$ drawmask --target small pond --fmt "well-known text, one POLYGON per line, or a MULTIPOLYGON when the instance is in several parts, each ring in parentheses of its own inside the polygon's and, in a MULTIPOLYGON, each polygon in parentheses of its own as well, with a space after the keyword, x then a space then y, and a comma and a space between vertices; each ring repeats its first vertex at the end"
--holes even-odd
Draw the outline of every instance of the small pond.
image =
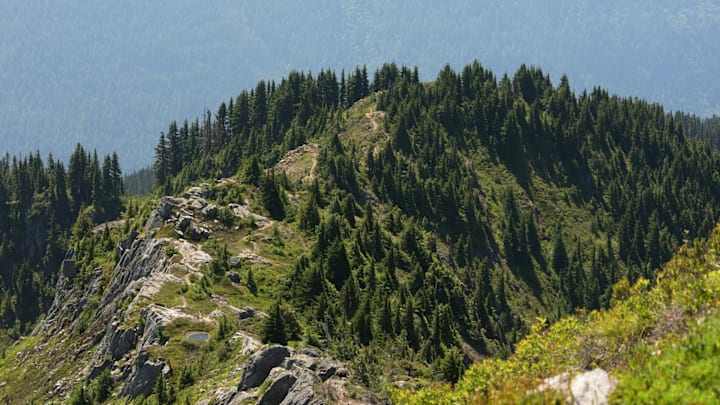
POLYGON ((187 338, 194 341, 198 341, 203 342, 208 341, 209 337, 209 334, 205 332, 199 332, 193 331, 195 332, 188 332, 186 335, 187 338))

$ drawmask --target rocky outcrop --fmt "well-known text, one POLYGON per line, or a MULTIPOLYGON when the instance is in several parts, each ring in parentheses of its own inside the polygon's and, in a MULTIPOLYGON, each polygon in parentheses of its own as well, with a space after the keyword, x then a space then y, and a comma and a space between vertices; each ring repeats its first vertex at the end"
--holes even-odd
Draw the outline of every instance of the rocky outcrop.
MULTIPOLYGON (((129 401, 138 396, 150 394, 160 375, 168 377, 171 372, 168 362, 156 356, 164 350, 155 350, 153 346, 164 345, 167 337, 163 329, 176 319, 186 318, 192 322, 210 323, 227 313, 234 313, 238 320, 267 316, 262 312, 250 307, 240 309, 231 305, 222 294, 209 296, 220 308, 209 315, 188 311, 186 306, 165 306, 153 303, 153 298, 169 283, 183 286, 185 274, 196 275, 201 266, 213 259, 190 240, 193 232, 200 232, 199 238, 207 237, 213 225, 202 220, 213 214, 208 213, 209 204, 203 198, 205 190, 188 190, 184 198, 163 197, 146 223, 144 236, 134 231, 118 243, 116 251, 120 256, 109 277, 107 269, 99 268, 82 278, 72 272, 60 273, 54 302, 37 332, 49 336, 76 330, 79 320, 83 319, 83 338, 73 342, 71 357, 80 361, 89 353, 95 353, 73 381, 68 381, 48 395, 48 400, 66 399, 70 388, 80 382, 89 382, 109 368, 119 389, 115 394, 129 401), (155 229, 168 226, 182 228, 187 239, 155 238, 155 229), (166 253, 168 243, 179 253, 170 259, 166 253)), ((327 402, 332 387, 344 385, 345 380, 340 371, 344 369, 341 364, 313 349, 294 350, 284 346, 265 347, 252 335, 239 330, 230 340, 242 344, 240 352, 251 357, 245 366, 239 365, 231 374, 232 386, 220 387, 207 394, 207 403, 236 403, 250 400, 263 403, 308 404, 327 402), (269 388, 260 394, 258 387, 265 382, 269 388)), ((264 259, 249 253, 237 255, 238 263, 253 263, 264 259)), ((249 212, 246 205, 237 205, 257 222, 265 219, 249 212)), ((233 283, 241 283, 240 273, 228 274, 233 283)))
MULTIPOLYGON (((343 385, 344 377, 340 377, 338 371, 343 369, 342 365, 333 359, 322 355, 314 349, 301 349, 296 351, 284 346, 272 346, 260 351, 255 351, 246 365, 239 385, 232 395, 228 396, 226 390, 222 390, 223 401, 219 402, 232 404, 239 403, 257 398, 257 387, 268 383, 268 387, 260 396, 258 404, 311 405, 324 403, 331 399, 316 392, 316 388, 321 386, 327 381, 331 379, 337 384, 343 385)), ((256 348, 257 342, 240 332, 232 339, 243 339, 243 353, 251 353, 256 348)), ((217 396, 219 391, 212 394, 217 396)))
POLYGON ((119 329, 119 322, 114 322, 108 325, 108 329, 101 347, 104 353, 108 354, 111 360, 115 361, 120 359, 131 350, 134 349, 137 342, 137 333, 134 328, 123 329, 119 329))
POLYGON ((52 304, 44 320, 33 331, 34 335, 42 334, 48 336, 57 334, 64 330, 76 330, 81 315, 91 304, 93 311, 96 305, 96 297, 102 289, 102 269, 96 269, 79 281, 76 273, 71 278, 65 273, 61 272, 56 283, 56 293, 52 304))
POLYGON ((162 198, 156 207, 152 212, 146 223, 145 228, 147 230, 159 228, 171 217, 173 209, 179 205, 181 201, 175 198, 166 196, 162 198))
POLYGON ((607 404, 610 396, 614 391, 618 381, 603 369, 598 368, 581 374, 577 376, 572 380, 571 389, 575 404, 593 404, 600 405, 607 404))
POLYGON ((232 203, 227 205, 231 210, 235 216, 241 219, 252 218, 255 223, 259 226, 265 226, 269 224, 270 220, 266 217, 256 214, 252 213, 248 204, 245 202, 242 204, 232 203))
MULTIPOLYGON (((317 377, 306 370, 299 369, 295 369, 287 373, 292 376, 293 382, 287 389, 283 399, 279 404, 288 405, 311 405, 320 404, 312 386, 317 382, 317 377)), ((279 395, 283 395, 283 391, 279 391, 279 395)), ((280 388, 285 388, 281 386, 280 388)))
POLYGON ((230 268, 237 269, 241 267, 243 262, 243 258, 239 256, 232 256, 228 261, 230 268))
POLYGON ((241 278, 239 274, 237 272, 231 271, 227 273, 227 277, 229 281, 236 284, 241 282, 241 278))
POLYGON ((115 252, 119 255, 121 255, 131 248, 133 243, 139 234, 134 230, 129 233, 127 237, 119 241, 115 252))
POLYGON ((201 212, 202 216, 206 219, 214 219, 217 217, 218 211, 218 207, 213 204, 209 204, 201 210, 201 212))
POLYGON ((170 369, 162 359, 157 359, 151 360, 149 352, 142 350, 133 363, 129 374, 120 390, 120 396, 124 397, 128 396, 132 398, 142 395, 150 395, 157 380, 161 374, 168 378, 170 373, 170 369))
POLYGON ((275 378, 274 380, 265 392, 258 403, 260 405, 272 405, 281 403, 286 397, 288 393, 297 380, 297 376, 290 372, 282 372, 280 376, 275 378))
POLYGON ((273 346, 263 351, 256 353, 252 356, 245 368, 244 374, 238 388, 241 392, 242 391, 257 387, 263 383, 270 373, 273 368, 279 366, 286 358, 290 356, 290 348, 283 346, 273 346))
POLYGON ((255 353, 260 348, 262 344, 256 339, 252 337, 241 331, 239 331, 229 340, 232 342, 241 341, 241 349, 240 353, 243 355, 251 355, 255 353))
POLYGON ((564 395, 566 404, 581 405, 591 404, 594 405, 603 405, 608 404, 609 397, 615 390, 618 381, 603 369, 597 368, 596 369, 582 373, 572 377, 570 373, 563 373, 553 377, 545 379, 542 384, 538 387, 537 391, 554 390, 564 395))
POLYGON ((259 311, 249 306, 246 306, 238 311, 237 314, 239 319, 242 320, 251 318, 258 317, 264 318, 267 317, 267 314, 261 311, 259 311))

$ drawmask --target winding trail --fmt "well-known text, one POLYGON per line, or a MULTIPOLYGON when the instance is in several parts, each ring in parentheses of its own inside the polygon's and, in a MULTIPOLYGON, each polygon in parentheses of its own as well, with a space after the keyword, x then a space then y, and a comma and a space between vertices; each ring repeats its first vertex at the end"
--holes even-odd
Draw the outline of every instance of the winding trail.
MULTIPOLYGON (((180 295, 180 296, 182 303, 182 307, 184 308, 188 308, 188 303, 186 299, 185 294, 184 293, 180 295)), ((192 285, 191 281, 190 280, 189 273, 188 273, 183 276, 183 280, 188 286, 192 285)))
POLYGON ((379 112, 374 109, 364 114, 370 120, 373 132, 377 132, 379 129, 378 118, 380 118, 384 117, 384 113, 383 112, 379 112))

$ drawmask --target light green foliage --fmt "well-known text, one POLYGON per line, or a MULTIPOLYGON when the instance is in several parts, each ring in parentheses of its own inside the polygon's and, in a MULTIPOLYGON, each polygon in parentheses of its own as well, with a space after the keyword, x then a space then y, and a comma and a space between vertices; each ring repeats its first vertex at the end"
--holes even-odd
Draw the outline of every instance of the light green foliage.
POLYGON ((662 345, 651 345, 643 344, 637 348, 636 358, 631 361, 627 368, 620 373, 619 377, 622 382, 613 399, 619 403, 647 404, 662 403, 690 403, 707 404, 720 402, 720 392, 717 385, 720 378, 720 317, 717 311, 708 318, 703 316, 694 321, 689 332, 682 339, 671 335, 662 345))
POLYGON ((720 225, 707 242, 699 241, 682 248, 658 276, 656 285, 651 289, 647 280, 641 279, 631 287, 623 280, 615 286, 612 309, 568 317, 547 328, 545 319, 539 319, 531 334, 517 344, 515 353, 506 360, 490 359, 471 366, 454 388, 444 385, 431 386, 415 392, 394 389, 392 398, 394 403, 547 403, 555 394, 550 392, 528 395, 543 379, 563 372, 598 367, 606 369, 619 380, 617 391, 612 399, 620 403, 713 403, 718 401, 717 381, 720 376, 717 365, 720 360, 720 272, 720 225))

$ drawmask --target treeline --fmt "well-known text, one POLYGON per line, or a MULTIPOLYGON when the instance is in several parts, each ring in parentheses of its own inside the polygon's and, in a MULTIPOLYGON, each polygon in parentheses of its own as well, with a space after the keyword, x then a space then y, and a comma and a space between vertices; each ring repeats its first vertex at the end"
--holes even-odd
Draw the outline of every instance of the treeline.
MULTIPOLYGON (((631 281, 641 275, 649 278, 683 238, 704 235, 717 220, 720 185, 717 178, 718 154, 705 145, 686 141, 682 126, 658 105, 612 96, 600 88, 577 96, 571 92, 566 76, 556 88, 539 69, 522 66, 513 77, 504 76, 499 80, 475 62, 459 74, 446 67, 430 87, 401 80, 391 90, 380 94, 378 108, 386 111, 392 124, 392 141, 368 166, 372 184, 379 193, 409 214, 437 222, 442 233, 449 231, 460 258, 484 257, 493 244, 480 224, 487 223, 478 194, 484 185, 478 184, 472 166, 462 164, 484 150, 512 171, 527 195, 535 193, 531 176, 577 188, 579 199, 597 209, 597 223, 617 240, 618 252, 612 252, 612 242, 592 253, 580 248, 583 265, 616 257, 631 281)), ((522 272, 528 258, 537 254, 534 218, 542 217, 530 207, 518 215, 511 202, 505 206, 502 242, 508 263, 522 272)), ((586 277, 598 277, 598 273, 587 268, 579 273, 581 277, 560 277, 560 282, 582 283, 586 277)), ((590 280, 590 284, 599 284, 600 293, 609 286, 601 280, 590 280)))
POLYGON ((237 97, 221 104, 214 115, 207 110, 202 118, 180 124, 172 121, 167 132, 162 132, 155 150, 154 172, 156 180, 166 192, 178 191, 191 181, 208 176, 225 176, 236 173, 242 160, 254 155, 267 164, 274 162, 285 152, 305 143, 308 137, 316 137, 326 133, 338 131, 339 113, 374 90, 370 85, 366 68, 357 68, 347 76, 342 72, 339 79, 333 71, 321 71, 315 78, 311 73, 293 72, 279 83, 260 81, 254 90, 241 92, 237 97))
MULTIPOLYGON (((314 241, 312 250, 298 260, 283 300, 293 308, 302 309, 304 330, 309 338, 324 338, 341 358, 363 358, 364 364, 378 364, 377 351, 436 365, 446 378, 454 379, 462 368, 461 341, 486 354, 507 353, 539 312, 553 320, 577 308, 598 308, 608 305, 614 283, 621 279, 653 278, 655 271, 683 239, 705 234, 718 219, 720 188, 718 154, 706 144, 687 140, 682 123, 657 105, 609 95, 603 88, 575 95, 565 76, 556 87, 540 69, 521 66, 514 76, 497 78, 476 61, 457 72, 446 66, 433 84, 419 83, 417 71, 389 64, 377 70, 371 83, 363 69, 357 68, 346 81, 325 70, 317 77, 295 71, 278 85, 264 82, 220 107, 214 119, 208 111, 202 122, 172 124, 159 141, 154 170, 165 191, 179 191, 196 179, 236 174, 257 187, 265 207, 274 218, 292 220, 314 241), (371 94, 385 116, 383 127, 390 137, 359 154, 358 140, 340 141, 350 105, 371 94), (282 175, 267 171, 284 152, 310 140, 323 144, 313 184, 290 184, 282 175), (481 162, 499 173, 506 169, 513 178, 509 185, 487 178, 481 162), (302 196, 297 211, 282 197, 289 190, 302 196), (591 229, 581 228, 568 214, 590 217, 591 229)), ((377 373, 366 369, 368 379, 377 373)))
POLYGON ((714 115, 710 117, 704 118, 692 114, 688 114, 681 112, 676 112, 674 116, 677 121, 681 122, 684 129, 689 136, 700 140, 709 142, 713 146, 720 149, 720 116, 714 115))
POLYGON ((101 162, 95 152, 89 154, 78 144, 69 161, 68 169, 51 155, 44 161, 37 153, 24 157, 11 157, 7 155, 0 160, 0 328, 10 330, 11 335, 25 333, 34 322, 51 304, 58 270, 66 252, 71 230, 78 217, 87 216, 90 224, 116 218, 122 209, 122 178, 117 155, 106 155, 101 162))

